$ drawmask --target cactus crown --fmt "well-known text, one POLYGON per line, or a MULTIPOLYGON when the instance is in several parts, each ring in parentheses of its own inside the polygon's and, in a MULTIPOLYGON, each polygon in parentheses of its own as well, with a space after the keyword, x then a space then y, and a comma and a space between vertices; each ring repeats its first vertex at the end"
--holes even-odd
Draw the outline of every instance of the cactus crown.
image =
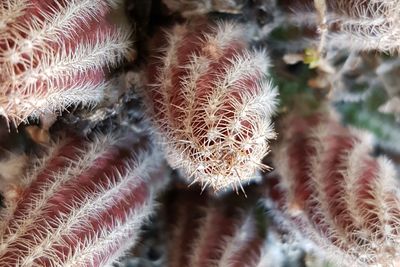
POLYGON ((219 23, 213 26, 200 23, 195 25, 178 25, 165 34, 167 45, 156 55, 153 63, 149 68, 149 90, 144 93, 154 123, 158 128, 168 159, 172 166, 182 168, 187 176, 201 183, 204 187, 210 186, 217 190, 231 186, 237 190, 241 183, 254 177, 256 170, 265 167, 260 161, 268 152, 268 139, 273 138, 274 134, 270 119, 275 109, 277 92, 267 79, 269 61, 265 51, 250 52, 247 48, 242 27, 231 23, 219 23))

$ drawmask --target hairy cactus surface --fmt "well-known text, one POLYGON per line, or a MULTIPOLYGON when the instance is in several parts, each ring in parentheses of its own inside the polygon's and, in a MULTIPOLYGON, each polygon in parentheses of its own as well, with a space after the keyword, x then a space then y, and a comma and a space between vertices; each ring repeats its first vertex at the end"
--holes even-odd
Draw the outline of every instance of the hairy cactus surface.
POLYGON ((134 243, 142 223, 150 214, 153 204, 153 192, 159 189, 163 177, 159 159, 152 149, 151 143, 145 138, 139 138, 131 133, 121 133, 113 135, 98 135, 91 141, 79 137, 64 138, 50 147, 48 155, 40 160, 28 173, 24 185, 18 198, 6 202, 6 209, 1 210, 0 229, 0 263, 2 267, 15 266, 109 266, 117 259, 134 243))
POLYGON ((220 23, 213 26, 200 22, 191 25, 179 25, 170 30, 157 47, 164 46, 161 52, 153 56, 154 60, 148 69, 148 90, 144 92, 145 100, 154 123, 158 128, 170 165, 182 168, 186 176, 200 182, 204 187, 210 186, 217 190, 231 186, 237 190, 241 183, 250 179, 255 175, 256 170, 265 167, 260 161, 268 152, 268 139, 275 137, 270 118, 275 108, 276 91, 267 79, 269 60, 264 51, 250 52, 245 41, 244 29, 231 23, 220 23))
MULTIPOLYGON (((400 5, 399 1, 375 0, 337 0, 333 1, 325 0, 283 0, 278 2, 283 5, 282 22, 288 26, 290 24, 302 27, 302 32, 297 41, 281 45, 286 48, 284 49, 301 51, 305 47, 315 46, 316 36, 321 36, 320 41, 325 51, 335 51, 336 48, 344 48, 345 50, 364 51, 374 50, 397 54, 400 49, 399 37, 400 33, 400 28, 397 22, 400 17, 400 5)), ((289 37, 292 35, 288 32, 284 36, 289 37)))
POLYGON ((342 266, 397 266, 400 262, 400 223, 399 219, 400 211, 400 194, 394 166, 384 157, 371 158, 371 147, 368 138, 359 134, 355 134, 339 125, 338 123, 324 115, 320 115, 308 119, 298 118, 287 119, 283 139, 274 156, 274 165, 280 177, 279 183, 269 193, 269 197, 273 198, 283 210, 290 227, 296 228, 303 233, 325 251, 328 258, 342 266))
POLYGON ((116 1, 110 0, 47 0, 43 1, 35 0, 7 0, 0 3, 0 79, 0 114, 10 122, 18 124, 28 118, 63 110, 73 104, 92 105, 98 102, 102 99, 105 88, 109 86, 105 79, 104 67, 112 67, 119 63, 129 50, 130 44, 129 38, 130 34, 128 30, 112 26, 106 19, 107 12, 116 1))
POLYGON ((398 24, 400 17, 400 3, 397 1, 375 0, 370 1, 360 0, 340 0, 336 1, 325 1, 327 6, 327 20, 334 32, 331 39, 333 43, 340 46, 349 47, 361 50, 369 50, 373 49, 390 52, 399 52, 400 48, 399 38, 400 36, 400 28, 398 24))
POLYGON ((205 199, 206 196, 195 195, 199 190, 186 191, 180 190, 176 190, 171 193, 172 197, 167 207, 169 225, 167 231, 169 233, 167 247, 168 245, 168 267, 181 267, 185 266, 198 267, 257 267, 261 259, 265 237, 257 226, 256 220, 252 211, 242 209, 234 205, 229 205, 227 200, 205 199))

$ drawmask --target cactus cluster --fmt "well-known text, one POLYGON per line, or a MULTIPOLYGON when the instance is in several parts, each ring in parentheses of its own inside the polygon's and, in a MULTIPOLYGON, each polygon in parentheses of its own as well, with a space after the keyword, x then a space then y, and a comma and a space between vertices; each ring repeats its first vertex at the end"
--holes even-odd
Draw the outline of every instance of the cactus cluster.
POLYGON ((342 266, 397 266, 400 262, 400 231, 399 213, 400 209, 400 192, 395 170, 393 165, 384 157, 372 158, 370 140, 360 133, 353 133, 326 115, 322 115, 305 118, 293 117, 286 121, 286 128, 281 145, 275 149, 274 162, 280 177, 278 186, 272 187, 269 193, 269 197, 274 198, 278 205, 282 209, 289 224, 303 233, 325 251, 328 258, 342 266))
POLYGON ((102 100, 104 91, 109 85, 105 80, 104 67, 113 67, 126 56, 130 48, 130 31, 122 27, 117 28, 107 21, 106 15, 110 8, 116 3, 112 0, 64 0, 60 1, 50 0, 41 1, 37 0, 9 0, 0 2, 0 76, 0 115, 4 117, 10 122, 17 125, 31 116, 36 118, 44 114, 49 114, 63 110, 74 104, 81 104, 85 106, 90 106, 102 100))
POLYGON ((339 266, 364 267, 392 267, 400 265, 400 187, 394 165, 400 163, 398 138, 400 62, 394 55, 400 51, 400 5, 398 0, 198 0, 121 1, 117 0, 0 0, 0 266, 115 266, 121 257, 136 242, 141 229, 148 230, 140 239, 141 246, 129 250, 134 257, 122 261, 143 266, 150 264, 174 267, 280 267, 289 265, 310 266, 307 262, 308 248, 316 248, 339 266), (326 110, 341 112, 343 122, 369 130, 370 136, 343 126, 326 110), (167 176, 176 177, 175 187, 163 195, 158 194, 167 176), (159 213, 148 228, 143 224, 153 211, 156 194, 160 199, 159 213), (303 253, 289 256, 291 237, 300 238, 294 247, 304 249, 303 253), (262 207, 254 207, 260 199, 267 200, 269 213, 262 207), (166 170, 162 154, 176 173, 166 170), (272 84, 279 84, 280 104, 277 108, 278 91, 272 84), (269 158, 270 142, 276 138, 276 142, 269 158), (120 68, 123 59, 136 59, 120 68), (137 44, 132 51, 133 31, 137 44), (95 111, 89 109, 101 102, 95 111), (390 161, 382 153, 393 157, 390 161), (247 198, 238 193, 247 192, 247 198))
POLYGON ((167 262, 166 266, 173 267, 191 266, 196 267, 258 267, 261 262, 265 236, 259 228, 256 219, 252 210, 247 210, 242 207, 229 204, 228 199, 214 199, 205 195, 196 195, 201 190, 175 190, 170 193, 172 197, 166 204, 166 209, 168 213, 168 225, 167 262))
POLYGON ((163 39, 155 41, 157 47, 162 47, 161 51, 153 56, 153 60, 148 68, 148 86, 144 94, 145 101, 154 124, 158 129, 167 159, 172 166, 181 168, 186 176, 201 183, 203 187, 210 186, 216 190, 231 187, 237 190, 242 183, 254 177, 256 170, 266 167, 260 162, 268 152, 268 139, 274 138, 275 134, 271 124, 271 116, 275 110, 277 93, 268 78, 269 59, 264 51, 248 51, 244 28, 229 22, 212 25, 201 22, 191 24, 178 25, 167 31, 163 39))
POLYGON ((0 265, 5 267, 20 266, 109 266, 129 248, 135 241, 142 223, 152 211, 154 194, 163 182, 164 172, 159 159, 147 137, 139 138, 131 132, 122 131, 117 134, 108 135, 98 134, 90 140, 73 136, 61 138, 50 147, 46 156, 38 160, 27 173, 21 186, 20 193, 14 200, 6 199, 6 208, 1 210, 0 231, 0 265))

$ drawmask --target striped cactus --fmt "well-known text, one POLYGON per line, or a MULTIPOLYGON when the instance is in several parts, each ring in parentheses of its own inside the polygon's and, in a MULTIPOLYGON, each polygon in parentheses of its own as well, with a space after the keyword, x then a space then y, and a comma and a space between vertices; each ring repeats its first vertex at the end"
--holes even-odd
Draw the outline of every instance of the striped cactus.
POLYGON ((157 47, 164 46, 161 52, 153 56, 154 60, 148 69, 148 89, 142 92, 151 117, 159 132, 169 163, 174 167, 181 168, 186 176, 201 183, 203 187, 210 186, 216 190, 232 187, 237 190, 242 183, 254 177, 257 170, 265 167, 260 161, 268 152, 268 139, 274 138, 274 132, 270 121, 276 105, 276 91, 267 79, 269 60, 264 51, 252 52, 248 51, 243 27, 229 23, 221 23, 211 26, 203 22, 198 22, 191 25, 179 25, 170 30, 159 43, 155 42, 157 47))
POLYGON ((353 133, 324 114, 306 119, 293 117, 286 120, 284 126, 285 130, 281 143, 275 150, 274 163, 280 178, 277 186, 269 188, 268 197, 274 199, 279 208, 283 211, 285 220, 289 226, 300 231, 322 248, 328 258, 342 266, 397 266, 400 262, 400 190, 393 165, 384 157, 372 158, 370 140, 359 133, 353 133))
POLYGON ((400 3, 397 1, 375 0, 368 1, 362 0, 353 0, 321 1, 319 0, 315 2, 326 2, 327 8, 327 19, 330 26, 335 30, 331 37, 332 42, 337 45, 347 47, 349 46, 358 50, 378 50, 388 52, 400 52, 400 46, 399 40, 400 34, 400 28, 397 22, 400 18, 400 3))
POLYGON ((23 185, 23 189, 16 202, 6 201, 8 207, 1 212, 0 227, 0 266, 5 266, 110 266, 128 248, 134 243, 142 223, 150 215, 153 205, 153 196, 163 182, 160 159, 152 149, 151 143, 144 138, 139 138, 130 132, 111 135, 98 135, 91 140, 75 137, 64 138, 50 147, 47 156, 41 158, 35 166, 29 170, 23 185))
POLYGON ((7 0, 0 3, 0 70, 0 114, 10 122, 16 124, 26 120, 30 116, 35 117, 60 111, 74 104, 92 105, 102 100, 105 89, 109 86, 105 79, 104 67, 112 67, 117 65, 129 51, 130 43, 129 39, 130 33, 125 29, 112 26, 105 17, 110 7, 116 4, 114 0, 43 0, 7 0))
POLYGON ((194 190, 188 191, 178 190, 171 193, 172 198, 167 205, 167 210, 169 225, 167 230, 168 236, 168 262, 166 266, 171 267, 180 267, 184 266, 199 267, 261 267, 260 263, 264 242, 264 237, 257 225, 253 212, 240 208, 235 205, 229 205, 229 200, 225 199, 219 200, 208 198, 204 195, 199 195, 200 191, 194 190))

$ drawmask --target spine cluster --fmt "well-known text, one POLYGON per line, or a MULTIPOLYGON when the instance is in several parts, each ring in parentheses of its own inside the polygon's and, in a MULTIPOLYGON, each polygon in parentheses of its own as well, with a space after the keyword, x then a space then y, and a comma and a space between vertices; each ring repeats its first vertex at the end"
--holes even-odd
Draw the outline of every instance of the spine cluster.
POLYGON ((323 114, 309 119, 295 118, 287 119, 282 144, 278 147, 274 156, 274 163, 280 176, 279 183, 269 193, 269 197, 273 198, 283 211, 290 225, 303 233, 320 247, 325 249, 326 255, 341 266, 397 266, 400 261, 400 219, 400 193, 394 166, 385 158, 381 157, 375 158, 371 157, 371 147, 367 139, 359 134, 354 134, 323 114))
POLYGON ((205 199, 205 196, 193 196, 193 192, 179 192, 174 192, 174 198, 172 202, 167 205, 167 210, 171 211, 168 219, 169 223, 168 236, 168 267, 175 267, 187 266, 200 267, 258 267, 261 260, 264 242, 264 237, 257 227, 255 216, 251 211, 245 211, 233 205, 230 206, 222 203, 223 201, 212 199, 205 199))
POLYGON ((19 196, 11 201, 6 199, 6 208, 0 211, 0 262, 2 267, 27 266, 109 266, 123 254, 135 241, 142 223, 150 215, 153 204, 153 195, 162 183, 162 168, 156 164, 159 160, 151 149, 151 144, 141 137, 140 144, 138 138, 130 133, 123 133, 116 135, 99 135, 91 141, 79 137, 64 138, 50 148, 46 157, 41 158, 35 166, 28 173, 24 182, 24 187, 19 196))
POLYGON ((261 160, 268 152, 268 139, 275 137, 270 118, 275 109, 277 93, 267 79, 269 60, 264 51, 250 52, 245 41, 244 29, 230 23, 222 23, 212 26, 201 22, 191 25, 178 25, 171 29, 156 47, 165 46, 154 58, 148 69, 149 86, 144 94, 149 111, 155 124, 158 128, 169 161, 172 166, 182 168, 187 176, 201 183, 204 187, 210 186, 217 190, 231 186, 237 190, 241 183, 252 178, 257 170, 263 167, 261 160))
POLYGON ((106 19, 107 11, 115 4, 113 0, 47 0, 43 1, 35 0, 8 0, 0 2, 0 114, 10 122, 17 124, 25 120, 30 116, 34 117, 62 110, 74 104, 93 105, 101 100, 105 89, 109 86, 105 79, 104 67, 112 67, 119 63, 129 50, 129 33, 126 29, 113 27, 106 19))
POLYGON ((330 24, 334 32, 331 39, 334 44, 347 47, 350 44, 352 48, 360 50, 378 50, 388 52, 398 52, 400 49, 399 36, 400 38, 400 28, 398 24, 400 17, 400 3, 396 1, 374 0, 370 1, 358 0, 340 0, 336 1, 325 1, 327 6, 327 20, 330 24))

